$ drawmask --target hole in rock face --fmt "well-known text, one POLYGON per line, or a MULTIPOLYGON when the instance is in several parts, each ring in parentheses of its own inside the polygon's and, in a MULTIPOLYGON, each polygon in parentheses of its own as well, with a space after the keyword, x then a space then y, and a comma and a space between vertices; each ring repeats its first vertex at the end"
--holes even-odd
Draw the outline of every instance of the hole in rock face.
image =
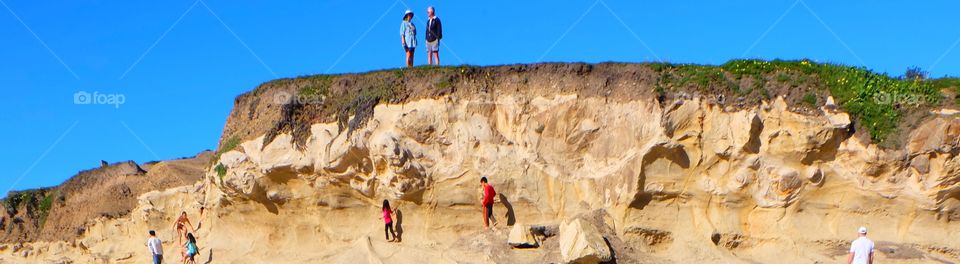
POLYGON ((811 183, 818 186, 822 184, 824 179, 823 173, 821 171, 817 170, 816 170, 809 179, 811 183))
POLYGON ((721 234, 717 233, 713 233, 711 236, 711 240, 715 245, 719 245, 719 243, 721 240, 721 234))

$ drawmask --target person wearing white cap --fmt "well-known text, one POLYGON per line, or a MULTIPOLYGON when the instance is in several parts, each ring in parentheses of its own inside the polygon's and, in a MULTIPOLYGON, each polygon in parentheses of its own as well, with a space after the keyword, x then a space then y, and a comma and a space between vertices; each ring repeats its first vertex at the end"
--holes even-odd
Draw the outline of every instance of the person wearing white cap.
POLYGON ((858 230, 859 239, 854 240, 851 245, 849 252, 847 263, 850 264, 872 264, 874 257, 874 242, 867 238, 867 227, 860 227, 858 230))
POLYGON ((410 10, 406 10, 403 17, 403 21, 401 25, 400 30, 401 39, 404 50, 406 54, 406 63, 407 67, 413 67, 414 52, 417 45, 416 36, 416 29, 412 22, 411 23, 414 13, 410 10))

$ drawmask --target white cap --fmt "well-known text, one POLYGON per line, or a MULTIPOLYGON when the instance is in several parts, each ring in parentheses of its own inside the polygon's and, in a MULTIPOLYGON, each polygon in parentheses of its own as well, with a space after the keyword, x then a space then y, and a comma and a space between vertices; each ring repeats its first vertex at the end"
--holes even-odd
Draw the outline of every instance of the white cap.
POLYGON ((403 17, 405 18, 406 16, 410 15, 414 15, 413 11, 408 9, 405 12, 403 17))
POLYGON ((859 226, 858 233, 861 234, 866 234, 867 232, 867 228, 862 226, 860 228, 859 226))

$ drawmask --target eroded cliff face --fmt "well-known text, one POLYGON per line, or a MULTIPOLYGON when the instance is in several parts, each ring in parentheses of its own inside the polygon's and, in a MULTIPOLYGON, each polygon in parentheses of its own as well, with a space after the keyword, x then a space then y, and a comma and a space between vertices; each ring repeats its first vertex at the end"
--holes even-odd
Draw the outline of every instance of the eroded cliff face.
MULTIPOLYGON (((556 237, 545 238, 538 249, 511 250, 506 242, 510 225, 556 226, 573 219, 585 219, 599 231, 619 262, 833 262, 845 258, 848 245, 858 226, 867 226, 878 247, 878 259, 894 262, 960 261, 960 248, 955 239, 960 233, 960 147, 960 119, 944 115, 933 117, 914 131, 903 150, 883 150, 854 138, 849 115, 824 108, 815 114, 794 113, 782 99, 738 111, 695 98, 662 103, 653 98, 611 102, 602 98, 563 94, 548 96, 505 94, 482 99, 442 97, 375 106, 373 117, 349 136, 335 123, 312 123, 306 142, 299 146, 290 133, 282 133, 267 141, 262 134, 221 155, 218 163, 226 169, 221 176, 212 167, 197 185, 141 195, 140 205, 128 219, 104 221, 94 226, 85 238, 74 242, 39 244, 25 257, 0 256, 5 261, 57 260, 135 262, 149 259, 141 243, 121 244, 116 241, 145 241, 146 229, 166 230, 182 209, 192 214, 201 204, 208 211, 198 232, 204 261, 239 263, 280 262, 536 263, 565 261, 556 237), (401 211, 402 244, 384 243, 378 204, 385 198, 401 211), (494 210, 499 221, 492 231, 482 230, 479 177, 487 176, 500 195, 494 210)), ((171 231, 162 231, 161 239, 176 241, 171 231)), ((166 245, 169 257, 177 255, 173 244, 166 245)))

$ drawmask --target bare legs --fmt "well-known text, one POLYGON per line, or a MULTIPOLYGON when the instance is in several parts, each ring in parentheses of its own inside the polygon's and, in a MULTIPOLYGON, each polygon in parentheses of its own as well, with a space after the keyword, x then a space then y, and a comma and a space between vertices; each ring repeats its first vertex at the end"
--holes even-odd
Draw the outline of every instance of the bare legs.
POLYGON ((185 232, 186 230, 182 228, 177 228, 177 234, 178 242, 179 244, 183 244, 183 239, 186 235, 185 232))
POLYGON ((428 49, 428 64, 434 64, 438 65, 440 64, 439 53, 438 51, 429 51, 428 49))
POLYGON ((412 68, 413 66, 413 62, 414 58, 413 53, 415 52, 411 49, 408 49, 406 52, 406 64, 408 68, 412 68))

